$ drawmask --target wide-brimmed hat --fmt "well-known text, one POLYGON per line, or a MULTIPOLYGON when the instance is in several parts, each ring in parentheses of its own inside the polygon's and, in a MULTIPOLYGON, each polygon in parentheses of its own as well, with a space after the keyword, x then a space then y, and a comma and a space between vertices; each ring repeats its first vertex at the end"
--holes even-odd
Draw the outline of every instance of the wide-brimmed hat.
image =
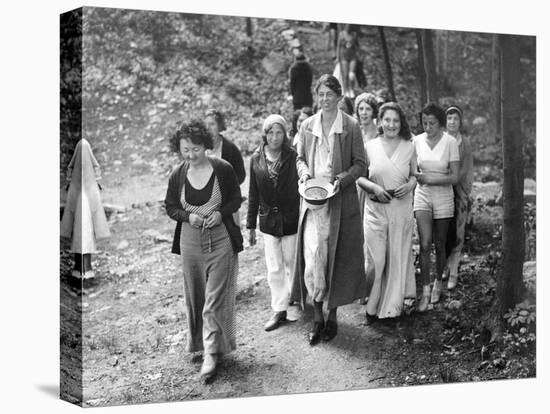
POLYGON ((313 178, 306 181, 306 183, 299 186, 298 190, 300 195, 309 205, 316 206, 320 206, 326 203, 326 201, 335 195, 338 191, 337 187, 336 187, 325 178, 313 178))

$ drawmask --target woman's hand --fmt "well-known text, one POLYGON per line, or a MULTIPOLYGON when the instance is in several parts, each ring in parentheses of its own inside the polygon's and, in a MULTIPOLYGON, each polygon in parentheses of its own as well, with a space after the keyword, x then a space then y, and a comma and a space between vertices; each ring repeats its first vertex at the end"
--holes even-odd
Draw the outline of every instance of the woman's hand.
POLYGON ((374 187, 374 194, 379 202, 385 203, 389 203, 391 201, 392 197, 385 191, 383 187, 376 185, 376 187, 374 187))
POLYGON ((205 218, 205 227, 207 228, 211 228, 216 226, 222 223, 222 216, 220 212, 219 211, 215 211, 205 218))
POLYGON ((418 173, 416 176, 418 183, 423 184, 432 184, 433 180, 432 182, 430 175, 425 173, 418 173))
POLYGON ((311 178, 311 176, 309 174, 305 173, 300 178, 298 182, 299 185, 305 185, 307 180, 311 178))
POLYGON ((249 229, 249 242, 250 246, 254 246, 256 243, 256 233, 255 229, 249 229))
POLYGON ((397 187, 394 191, 394 195, 397 199, 401 199, 402 198, 414 189, 415 183, 410 181, 407 182, 397 187))
POLYGON ((200 216, 194 213, 190 213, 189 217, 189 221, 190 225, 196 228, 200 228, 203 225, 204 219, 200 216))

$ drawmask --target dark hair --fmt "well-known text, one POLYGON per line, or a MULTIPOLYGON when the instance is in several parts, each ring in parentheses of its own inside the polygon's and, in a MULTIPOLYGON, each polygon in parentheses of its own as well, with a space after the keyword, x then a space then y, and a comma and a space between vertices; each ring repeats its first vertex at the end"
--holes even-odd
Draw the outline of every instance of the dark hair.
POLYGON ((379 133, 383 135, 383 130, 381 122, 383 116, 386 111, 391 110, 395 111, 399 115, 400 123, 400 130, 398 134, 402 139, 407 140, 411 140, 411 134, 410 127, 407 120, 403 110, 399 104, 395 102, 389 102, 382 104, 379 110, 377 118, 379 123, 379 133))
POLYGON ((436 118, 438 122, 440 127, 445 127, 446 123, 446 115, 444 110, 437 104, 433 102, 429 102, 422 110, 420 116, 421 126, 422 124, 422 114, 427 115, 427 116, 432 115, 436 118))
POLYGON ((299 117, 303 114, 307 115, 307 117, 309 117, 313 115, 313 111, 311 107, 307 106, 305 106, 300 109, 295 110, 293 114, 292 121, 291 131, 290 132, 291 136, 295 135, 298 131, 297 130, 297 124, 299 117))
POLYGON ((353 115, 353 100, 349 97, 346 96, 342 98, 338 104, 338 107, 341 109, 347 114, 351 116, 353 115))
POLYGON ((197 119, 193 119, 186 123, 182 123, 170 139, 170 145, 173 151, 178 152, 180 151, 180 140, 187 140, 191 142, 195 145, 201 145, 208 149, 213 149, 213 140, 211 135, 202 121, 197 119))
MULTIPOLYGON (((459 130, 462 130, 463 126, 463 113, 461 108, 457 105, 450 105, 445 111, 445 113, 446 117, 451 114, 458 114, 460 122, 459 125, 459 130)), ((445 125, 446 127, 446 123, 445 121, 445 125)))
POLYGON ((212 109, 208 109, 205 114, 205 118, 208 117, 213 117, 216 122, 217 123, 219 132, 226 130, 226 126, 224 118, 222 114, 218 110, 212 109))
POLYGON ((323 74, 317 81, 314 89, 316 94, 320 86, 323 85, 327 87, 333 91, 339 98, 342 94, 342 88, 340 83, 336 77, 330 74, 323 74))

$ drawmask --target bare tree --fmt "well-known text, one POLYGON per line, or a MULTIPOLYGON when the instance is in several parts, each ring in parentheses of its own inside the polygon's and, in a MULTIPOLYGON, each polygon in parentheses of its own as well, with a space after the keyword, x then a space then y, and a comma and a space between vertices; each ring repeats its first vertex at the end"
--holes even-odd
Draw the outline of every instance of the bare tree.
POLYGON ((426 76, 427 94, 427 102, 437 102, 439 98, 438 91, 438 86, 436 70, 436 66, 432 30, 428 29, 421 29, 421 34, 424 62, 424 67, 426 76))
POLYGON ((520 117, 521 112, 520 97, 520 49, 518 36, 510 35, 498 35, 498 39, 501 53, 501 71, 502 77, 500 98, 501 104, 504 182, 503 187, 503 208, 504 206, 502 241, 502 270, 497 282, 497 304, 500 316, 520 301, 524 290, 523 279, 524 239, 523 194, 524 187, 523 147, 520 117))
POLYGON ((393 76, 390 59, 387 43, 384 31, 384 28, 379 26, 378 29, 379 34, 385 62, 386 77, 388 89, 392 100, 395 102, 396 98, 393 81, 393 76))
POLYGON ((422 38, 421 29, 415 29, 415 33, 417 41, 418 55, 418 72, 420 83, 420 100, 421 98, 420 106, 423 106, 428 100, 426 75, 424 57, 422 38))

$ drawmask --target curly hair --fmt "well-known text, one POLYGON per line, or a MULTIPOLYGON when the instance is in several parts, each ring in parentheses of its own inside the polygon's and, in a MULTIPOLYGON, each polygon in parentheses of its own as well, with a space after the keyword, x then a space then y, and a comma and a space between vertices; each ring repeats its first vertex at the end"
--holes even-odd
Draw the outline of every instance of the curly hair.
POLYGON ((320 86, 323 85, 327 87, 333 91, 338 97, 342 96, 342 88, 340 83, 336 77, 330 74, 323 74, 317 81, 314 90, 316 94, 320 86))
POLYGON ((422 110, 420 116, 421 126, 422 124, 422 114, 427 116, 432 115, 436 118, 438 122, 440 127, 445 127, 446 123, 446 115, 444 110, 437 104, 433 102, 429 102, 422 110))
POLYGON ((198 119, 193 119, 188 122, 183 123, 178 127, 176 131, 170 138, 170 146, 173 151, 179 153, 180 149, 180 140, 188 140, 195 145, 201 145, 208 149, 213 149, 213 140, 211 135, 202 121, 198 119))
POLYGON ((215 109, 211 108, 205 112, 205 118, 208 117, 213 117, 217 124, 219 132, 226 130, 226 126, 224 117, 221 112, 215 109))
POLYGON ((354 113, 357 119, 359 119, 358 109, 361 102, 365 102, 372 108, 373 112, 373 118, 375 118, 378 112, 379 102, 374 94, 364 92, 359 95, 355 98, 354 107, 354 113))
POLYGON ((404 112, 399 104, 395 102, 388 102, 383 104, 382 104, 379 110, 377 118, 380 122, 379 131, 380 134, 383 134, 383 129, 381 125, 381 121, 385 112, 389 110, 393 110, 399 115, 400 123, 400 130, 398 134, 402 139, 407 140, 411 140, 411 132, 410 127, 407 120, 404 112))

